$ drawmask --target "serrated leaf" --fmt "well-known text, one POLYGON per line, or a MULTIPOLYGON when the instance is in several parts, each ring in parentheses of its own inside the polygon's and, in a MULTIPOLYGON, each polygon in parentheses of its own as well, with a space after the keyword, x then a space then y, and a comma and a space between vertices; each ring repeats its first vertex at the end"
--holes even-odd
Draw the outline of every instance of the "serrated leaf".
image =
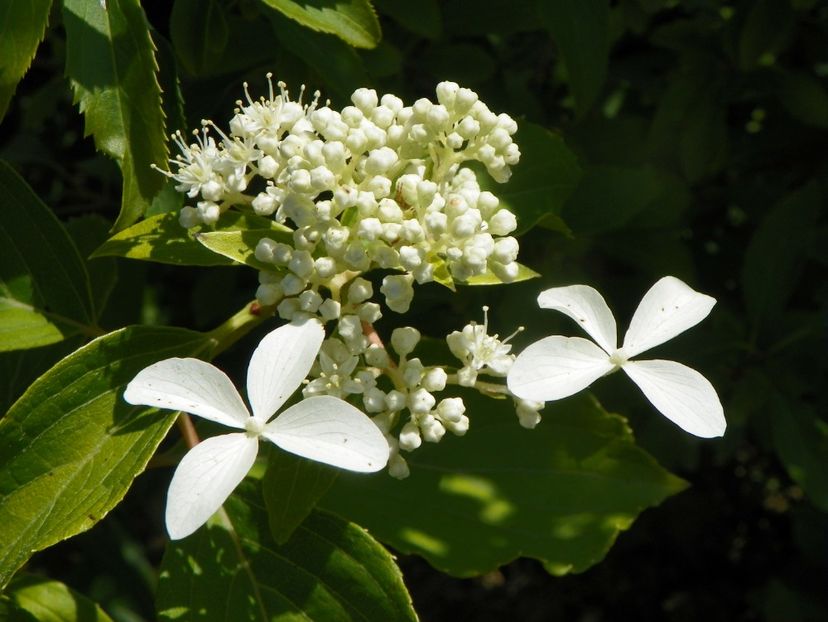
POLYGON ((94 602, 58 581, 32 575, 20 575, 13 580, 6 591, 8 598, 20 609, 27 612, 40 622, 112 622, 111 618, 94 602))
POLYGON ((531 122, 520 121, 514 140, 521 152, 520 162, 512 168, 511 179, 504 185, 494 183, 480 173, 477 180, 500 199, 501 206, 513 212, 519 221, 516 236, 525 233, 543 219, 552 215, 560 216, 564 204, 578 184, 582 174, 578 161, 561 136, 531 122))
POLYGON ((61 223, 8 164, 0 160, 0 351, 30 348, 54 343, 76 334, 96 334, 95 317, 87 272, 77 249, 61 223))
POLYGON ((774 328, 776 319, 784 308, 795 288, 815 233, 815 226, 822 209, 822 198, 818 183, 812 182, 786 196, 768 211, 756 230, 745 253, 742 271, 742 283, 744 299, 754 338, 774 328))
POLYGON ((316 31, 335 35, 353 47, 364 48, 373 48, 378 44, 382 35, 379 22, 371 3, 367 0, 304 0, 300 3, 293 0, 260 0, 264 5, 276 10, 305 27, 316 31))
POLYGON ((261 620, 333 622, 375 622, 417 620, 399 571, 390 554, 363 529, 327 513, 315 511, 301 525, 286 544, 278 545, 271 539, 261 495, 254 481, 241 484, 207 525, 188 538, 170 543, 163 559, 157 599, 160 620, 261 620))
POLYGON ((420 554, 438 569, 456 576, 480 575, 523 555, 541 560, 554 574, 583 571, 602 559, 620 531, 627 529, 640 512, 685 488, 684 482, 661 468, 650 455, 636 446, 624 419, 607 413, 588 394, 546 404, 542 421, 534 431, 519 427, 511 400, 493 400, 468 393, 464 397, 472 426, 462 440, 444 439, 439 446, 425 444, 412 454, 404 454, 410 465, 412 475, 401 482, 382 474, 357 479, 343 472, 319 505, 365 526, 382 541, 403 552, 420 554))
MULTIPOLYGON (((227 257, 211 250, 197 240, 202 231, 212 232, 210 228, 200 227, 188 230, 180 225, 178 213, 164 213, 146 219, 114 235, 97 249, 90 257, 118 256, 167 264, 204 266, 235 265, 239 263, 234 257, 227 257)), ((215 226, 215 231, 240 232, 252 229, 269 231, 272 238, 286 235, 289 229, 271 220, 254 215, 232 211, 228 211, 221 215, 215 226)))
POLYGON ((102 2, 83 0, 64 0, 63 13, 66 35, 66 73, 71 82, 75 100, 84 116, 86 135, 93 135, 97 149, 118 162, 123 176, 123 192, 120 212, 114 226, 115 230, 123 229, 139 219, 146 211, 164 184, 164 177, 151 169, 151 163, 165 168, 168 155, 160 89, 156 75, 157 67, 147 21, 138 0, 109 0, 102 2))
MULTIPOLYGON (((496 285, 506 283, 502 280, 494 273, 488 270, 486 273, 470 277, 467 281, 463 282, 462 284, 473 286, 490 285, 496 285)), ((541 275, 523 264, 518 264, 518 273, 516 277, 508 282, 515 283, 535 278, 541 275)))
POLYGON ((325 494, 338 476, 338 470, 322 463, 302 458, 284 451, 270 451, 267 469, 262 480, 262 489, 271 535, 278 544, 285 544, 295 530, 311 512, 320 498, 325 494))
POLYGON ((813 503, 823 511, 828 512, 828 423, 800 401, 792 401, 779 394, 775 394, 771 401, 773 418, 772 422, 773 440, 776 451, 792 479, 800 485, 813 503))
POLYGON ((219 61, 224 54, 229 35, 228 26, 223 6, 214 0, 175 0, 170 17, 170 38, 180 61, 191 74, 200 75, 219 61))
POLYGON ((567 71, 570 87, 580 116, 586 113, 592 105, 600 92, 606 78, 609 53, 609 0, 557 0, 552 2, 538 2, 539 16, 543 24, 551 33, 558 47, 567 71))
POLYGON ((28 70, 39 44, 45 35, 52 0, 6 0, 0 14, 0 120, 4 117, 11 99, 18 83, 28 70))
POLYGON ((176 418, 176 413, 154 411, 129 405, 121 399, 122 389, 140 370, 152 363, 167 357, 195 355, 207 348, 210 342, 204 335, 181 329, 138 326, 122 329, 96 339, 59 362, 30 386, 0 422, 0 543, 0 589, 6 584, 14 572, 35 552, 88 529, 109 512, 123 497, 135 476, 140 473, 176 418))

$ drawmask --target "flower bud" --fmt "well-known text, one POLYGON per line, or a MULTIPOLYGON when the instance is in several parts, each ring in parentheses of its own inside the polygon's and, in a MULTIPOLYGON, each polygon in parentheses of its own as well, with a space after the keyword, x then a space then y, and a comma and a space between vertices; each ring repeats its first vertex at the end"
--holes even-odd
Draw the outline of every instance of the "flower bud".
POLYGON ((421 338, 421 334, 416 328, 410 327, 400 327, 393 330, 391 337, 391 344, 397 354, 404 357, 411 353, 419 342, 421 338))

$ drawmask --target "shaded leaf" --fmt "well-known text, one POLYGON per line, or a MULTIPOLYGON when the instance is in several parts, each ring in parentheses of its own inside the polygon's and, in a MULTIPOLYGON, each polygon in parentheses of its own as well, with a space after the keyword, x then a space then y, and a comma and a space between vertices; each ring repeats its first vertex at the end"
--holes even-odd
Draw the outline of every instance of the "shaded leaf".
POLYGON ((806 124, 821 128, 828 128, 828 91, 825 87, 824 83, 804 72, 785 71, 778 74, 778 98, 793 117, 806 124))
POLYGON ((380 24, 369 0, 304 0, 300 3, 293 0, 260 0, 264 5, 276 10, 305 27, 316 31, 335 35, 353 47, 364 48, 373 48, 378 44, 381 38, 380 24))
POLYGON ((51 0, 6 0, 0 14, 0 120, 4 116, 17 85, 29 68, 38 46, 44 36, 48 22, 51 0))
POLYGON ((29 613, 40 622, 111 622, 111 618, 94 602, 58 581, 32 575, 22 575, 15 578, 8 587, 6 594, 17 607, 29 613))
POLYGON ((0 351, 30 348, 57 342, 76 333, 91 334, 95 332, 95 314, 89 288, 89 279, 83 262, 74 244, 61 223, 7 163, 0 161, 0 351))
POLYGON ((205 69, 211 69, 213 65, 221 59, 226 48, 229 36, 227 20, 222 5, 215 0, 175 0, 170 17, 170 37, 178 57, 186 70, 195 75, 201 75, 205 69))
POLYGON ((150 206, 153 198, 164 186, 164 178, 150 168, 151 163, 166 168, 167 150, 160 89, 156 76, 157 67, 147 21, 138 0, 108 0, 104 3, 84 0, 64 0, 63 13, 67 44, 66 72, 74 92, 74 98, 85 118, 85 132, 93 136, 98 149, 118 162, 123 176, 123 192, 121 210, 114 226, 114 230, 120 230, 138 220, 150 206))
POLYGON ((182 329, 139 327, 121 329, 95 340, 63 359, 31 385, 0 422, 0 543, 0 587, 6 584, 13 573, 32 553, 88 529, 109 512, 123 497, 135 476, 140 473, 176 418, 176 412, 158 412, 129 405, 121 399, 122 388, 144 367, 166 357, 196 355, 210 344, 203 335, 182 329))
POLYGON ((741 31, 738 43, 738 57, 740 67, 744 70, 750 70, 758 63, 766 63, 764 56, 774 56, 784 47, 794 24, 795 17, 789 0, 757 0, 748 6, 749 10, 741 31))
POLYGON ((828 422, 820 418, 811 408, 789 400, 781 394, 775 394, 771 402, 772 406, 773 440, 776 451, 792 479, 800 485, 813 503, 823 511, 828 512, 828 422))
MULTIPOLYGON (((106 240, 111 223, 105 219, 95 214, 86 214, 69 220, 66 224, 66 228, 76 245, 82 258, 88 258, 101 243, 106 240)), ((88 274, 96 318, 100 318, 105 308, 118 276, 116 262, 112 259, 99 258, 94 260, 85 260, 85 266, 88 274)))
POLYGON ((811 182, 782 199, 766 214, 756 230, 745 253, 742 269, 742 284, 744 298, 754 338, 765 331, 773 329, 775 320, 783 310, 795 287, 815 233, 815 224, 820 214, 822 197, 817 182, 811 182))
POLYGON ((661 468, 650 455, 637 447, 623 418, 606 413, 593 398, 583 395, 546 405, 542 421, 534 431, 519 427, 511 400, 495 400, 468 394, 464 396, 472 426, 461 442, 444 439, 440 446, 424 445, 408 458, 412 476, 399 482, 383 474, 361 478, 342 473, 320 505, 367 527, 376 537, 403 552, 422 555, 435 567, 458 577, 482 574, 523 555, 540 559, 552 573, 581 572, 602 559, 620 531, 627 529, 640 512, 685 488, 684 482, 661 468))
POLYGON ((374 0, 374 4, 379 11, 390 17, 404 28, 418 35, 432 39, 439 37, 442 30, 442 18, 440 6, 436 0, 418 0, 418 2, 400 2, 396 0, 374 0))
POLYGON ((518 219, 518 230, 514 234, 519 235, 530 229, 541 220, 551 215, 560 215, 563 205, 578 184, 582 173, 576 157, 567 146, 561 136, 531 122, 521 121, 514 140, 521 150, 521 160, 512 170, 512 176, 505 185, 495 184, 483 175, 478 175, 481 185, 495 194, 500 200, 501 206, 513 212, 518 219))
POLYGON ((390 554, 363 529, 327 513, 314 511, 285 545, 277 545, 270 537, 264 505, 255 482, 242 483, 208 524, 186 539, 170 543, 163 559, 157 597, 159 620, 216 620, 313 620, 319 622, 378 621, 417 620, 399 571, 390 554), (217 612, 232 612, 228 618, 217 612))
POLYGON ((553 2, 538 2, 538 10, 541 21, 551 33, 558 47, 567 71, 571 90, 575 100, 579 114, 583 115, 592 106, 604 83, 607 70, 609 50, 609 0, 557 0, 553 2))
POLYGON ((262 489, 271 535, 278 544, 284 544, 298 527, 312 511, 318 501, 332 485, 338 474, 338 470, 322 463, 301 458, 284 451, 270 451, 268 466, 262 481, 262 489))

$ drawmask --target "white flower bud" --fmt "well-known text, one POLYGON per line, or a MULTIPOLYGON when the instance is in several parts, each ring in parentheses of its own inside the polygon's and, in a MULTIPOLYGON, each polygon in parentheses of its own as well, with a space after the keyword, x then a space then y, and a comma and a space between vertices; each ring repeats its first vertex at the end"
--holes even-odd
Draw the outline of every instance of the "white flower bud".
POLYGON ((517 228, 517 223, 515 215, 511 212, 505 209, 499 209, 489 220, 489 232, 494 235, 504 236, 509 234, 517 228))
POLYGON ((409 421, 402 427, 399 438, 399 446, 401 450, 408 451, 412 451, 420 447, 422 443, 422 439, 420 435, 420 430, 417 424, 411 421, 409 421))
POLYGON ((318 257, 314 262, 314 268, 317 275, 322 279, 328 279, 337 273, 336 261, 332 258, 327 256, 318 257))
POLYGON ((198 209, 188 206, 184 206, 179 213, 179 224, 183 227, 188 229, 201 224, 201 220, 198 209))
POLYGON ((328 190, 334 187, 336 183, 336 178, 333 172, 324 166, 318 166, 310 171, 310 182, 312 189, 318 192, 324 190, 328 190))
POLYGON ((465 405, 462 399, 463 398, 455 397, 441 400, 436 409, 439 416, 445 423, 459 421, 465 412, 465 405))
POLYGON ((391 344, 396 353, 402 357, 406 356, 414 350, 421 338, 421 334, 415 327, 398 327, 392 331, 391 338, 391 344))
POLYGON ((412 284, 413 278, 409 275, 390 275, 384 277, 380 291, 385 296, 387 306, 392 310, 398 313, 403 313, 407 312, 412 301, 414 293, 412 284))
POLYGON ((477 378, 477 370, 472 367, 467 366, 458 370, 458 383, 462 386, 473 387, 476 382, 477 378))
POLYGON ((448 220, 446 214, 441 212, 432 212, 427 214, 426 213, 425 222, 426 226, 432 235, 437 236, 445 232, 448 226, 448 220))
POLYGON ((541 420, 541 416, 538 411, 543 408, 545 403, 528 400, 518 399, 516 402, 516 412, 521 426, 528 429, 534 429, 541 420))
POLYGON ((257 244, 254 253, 255 258, 259 261, 265 263, 274 263, 274 250, 277 245, 276 242, 268 238, 262 238, 257 244))
POLYGON ((359 271, 364 271, 368 269, 370 265, 370 260, 362 246, 358 243, 355 242, 348 245, 344 254, 343 259, 348 267, 351 269, 359 271))
POLYGON ((327 321, 333 320, 340 317, 341 305, 339 302, 332 299, 327 299, 319 306, 318 312, 323 319, 327 321))
POLYGON ((364 114, 359 108, 352 106, 348 106, 343 108, 340 114, 343 121, 351 127, 358 127, 364 118, 364 114))
POLYGON ((348 302, 354 305, 359 304, 369 299, 373 296, 373 291, 372 284, 368 281, 360 277, 357 277, 350 283, 348 291, 348 302))
POLYGON ((366 150, 368 143, 368 138, 365 133, 360 129, 354 129, 349 133, 344 142, 349 151, 354 155, 361 154, 366 150))
POLYGON ((434 367, 427 370, 423 375, 421 381, 422 387, 431 392, 444 390, 447 382, 447 375, 444 369, 440 367, 434 367))
POLYGON ((442 131, 448 123, 449 119, 449 114, 444 105, 434 105, 426 114, 426 126, 433 132, 442 131))
POLYGON ((335 256, 341 255, 347 245, 350 235, 350 231, 344 227, 331 227, 325 232, 324 241, 327 252, 335 256))
POLYGON ((362 329, 360 319, 355 315, 345 315, 340 318, 337 328, 337 331, 342 338, 347 342, 353 342, 362 337, 362 329))
POLYGON ((280 317, 286 320, 292 320, 296 314, 300 311, 298 300, 295 298, 286 298, 278 305, 277 310, 280 317))
POLYGON ((465 116, 457 126, 456 131, 458 135, 467 140, 474 138, 480 132, 480 126, 478 122, 470 116, 465 116))
POLYGON ((272 179, 278 172, 279 164, 271 155, 266 155, 258 160, 257 166, 259 175, 266 179, 272 179))
POLYGON ((469 418, 465 415, 461 415, 457 421, 448 421, 444 422, 444 426, 456 436, 463 436, 468 431, 469 427, 469 418))
POLYGON ((364 353, 364 357, 367 364, 374 367, 384 368, 388 367, 390 363, 390 359, 386 350, 382 347, 376 344, 371 344, 364 353))
POLYGON ((346 166, 346 154, 345 145, 341 142, 335 141, 325 143, 322 149, 322 153, 326 165, 328 169, 335 173, 340 173, 346 166))
POLYGON ((288 267, 292 272, 303 279, 307 278, 312 274, 314 266, 314 261, 312 255, 307 250, 298 250, 293 252, 293 255, 289 262, 288 267))
POLYGON ((423 388, 419 388, 409 394, 408 403, 409 410, 414 413, 428 413, 434 407, 436 400, 433 395, 423 388))
POLYGON ((419 249, 409 246, 403 246, 399 248, 400 263, 403 268, 410 271, 414 269, 422 263, 422 258, 419 249))
POLYGON ((373 387, 363 392, 363 402, 366 412, 371 413, 378 413, 385 410, 385 393, 381 390, 375 387, 373 387))
POLYGON ((268 216, 273 214, 277 207, 277 203, 274 197, 265 192, 261 192, 252 200, 252 206, 256 214, 262 216, 268 216))
POLYGON ((414 219, 407 219, 403 221, 402 226, 401 237, 407 241, 413 243, 421 242, 425 236, 422 226, 418 220, 414 219))
POLYGON ((455 96, 455 113, 462 114, 471 109, 478 100, 478 95, 472 90, 465 88, 460 88, 455 96))
POLYGON ((385 106, 396 114, 403 108, 403 104, 402 100, 398 97, 391 94, 386 94, 382 96, 381 101, 382 106, 385 106))
POLYGON ((391 191, 392 183, 390 179, 381 175, 377 175, 364 182, 367 189, 373 194, 376 199, 380 199, 389 196, 391 191))
POLYGON ((362 239, 372 241, 380 237, 383 231, 382 224, 379 219, 372 217, 368 218, 364 218, 359 222, 357 235, 362 239))
POLYGON ((395 112, 386 106, 382 105, 373 110, 370 117, 371 121, 380 128, 386 129, 394 122, 395 112))
POLYGON ((322 298, 316 291, 308 290, 301 293, 298 298, 300 309, 307 312, 315 314, 322 303, 322 298))
POLYGON ((379 304, 372 302, 366 302, 359 306, 357 312, 361 320, 370 324, 372 324, 379 320, 382 316, 379 304))
POLYGON ((223 185, 214 179, 210 179, 209 181, 201 185, 201 193, 203 198, 207 201, 211 201, 213 202, 218 201, 224 196, 224 189, 223 185))
POLYGON ((502 264, 507 264, 516 261, 519 250, 519 245, 516 239, 510 236, 498 239, 495 243, 492 255, 492 259, 502 264))
POLYGON ((410 474, 410 470, 406 461, 399 453, 394 453, 389 457, 388 466, 388 472, 391 477, 401 480, 407 478, 410 474))
POLYGON ((398 156, 395 151, 387 147, 382 148, 371 151, 368 157, 365 161, 365 171, 367 175, 378 175, 386 173, 398 160, 398 156))
POLYGON ((375 90, 366 88, 359 88, 352 94, 351 99, 355 106, 360 109, 363 113, 368 114, 378 105, 378 97, 375 90))
POLYGON ((409 361, 405 361, 401 360, 402 373, 404 382, 407 387, 412 388, 419 386, 424 372, 424 367, 419 358, 414 358, 409 361))
POLYGON ((386 406, 389 411, 396 412, 401 410, 405 407, 407 399, 405 393, 397 390, 391 390, 386 395, 386 406))
POLYGON ((519 276, 519 265, 517 262, 513 262, 506 264, 501 264, 491 261, 489 265, 491 269, 500 280, 505 283, 511 283, 519 276))
POLYGON ((219 218, 221 214, 220 208, 217 204, 210 201, 202 201, 197 204, 197 209, 202 222, 209 225, 215 224, 219 218))
POLYGON ((292 172, 289 179, 288 185, 291 190, 298 193, 309 193, 313 191, 311 180, 310 171, 303 169, 299 169, 292 172))
POLYGON ((425 415, 420 421, 420 427, 423 439, 427 442, 436 443, 440 441, 445 434, 446 429, 441 422, 431 415, 425 415))
POLYGON ((377 214, 382 221, 386 223, 403 223, 403 211, 394 199, 382 199, 379 203, 377 214))
POLYGON ((283 293, 281 286, 278 284, 262 284, 257 288, 256 297, 259 303, 263 306, 272 306, 281 300, 283 293))
POLYGON ((287 273, 284 277, 281 284, 283 291, 286 296, 293 296, 303 291, 307 283, 305 279, 299 277, 292 273, 287 273))

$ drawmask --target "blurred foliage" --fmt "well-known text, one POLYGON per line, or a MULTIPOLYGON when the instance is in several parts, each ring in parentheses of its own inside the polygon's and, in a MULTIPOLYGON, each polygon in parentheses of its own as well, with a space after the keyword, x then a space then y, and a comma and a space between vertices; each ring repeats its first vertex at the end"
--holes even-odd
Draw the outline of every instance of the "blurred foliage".
MULTIPOLYGON (((538 148, 531 175, 516 167, 514 184, 502 187, 505 202, 524 189, 534 200, 531 212, 521 211, 521 261, 543 277, 502 289, 468 288, 458 297, 434 284, 421 287, 407 322, 437 337, 459 328, 488 303, 494 332, 507 334, 519 323, 528 329, 514 340, 516 349, 552 331, 570 334, 567 322, 527 304, 544 287, 585 282, 603 291, 623 326, 643 292, 659 277, 671 273, 719 300, 708 322, 659 350, 704 372, 720 392, 729 426, 723 441, 689 439, 659 417, 634 388, 612 376, 595 386, 602 405, 628 417, 638 445, 691 484, 688 490, 643 515, 600 564, 584 574, 552 579, 536 562, 521 560, 477 579, 450 579, 410 556, 399 561, 422 619, 614 620, 624 616, 645 620, 824 620, 828 615, 828 399, 821 389, 828 375, 828 221, 825 208, 828 189, 828 5, 812 0, 423 1, 361 0, 341 3, 368 25, 354 30, 327 9, 334 3, 242 0, 147 2, 107 0, 107 20, 96 33, 78 33, 77 11, 97 9, 98 2, 53 3, 43 43, 48 3, 11 0, 0 24, 0 111, 23 74, 0 125, 0 154, 35 192, 26 213, 0 215, 17 223, 43 220, 41 200, 66 224, 69 236, 58 250, 31 234, 22 251, 76 275, 55 285, 84 291, 77 305, 61 295, 58 304, 87 329, 113 330, 134 322, 210 330, 250 299, 256 272, 232 267, 186 267, 103 257, 75 266, 104 240, 103 227, 151 239, 182 199, 130 157, 146 164, 166 158, 157 123, 144 126, 143 105, 124 97, 123 87, 152 98, 162 91, 165 131, 198 127, 201 118, 228 119, 245 80, 262 93, 266 71, 291 85, 318 88, 339 107, 358 85, 395 93, 407 101, 432 94, 435 82, 448 78, 475 89, 490 106, 526 121, 517 140, 527 157, 538 148), (150 41, 97 36, 143 20, 149 24, 159 73, 122 72, 123 46, 148 55, 150 41), (111 61, 112 84, 90 84, 87 62, 111 61), (136 152, 100 140, 114 126, 136 152), (143 212, 158 219, 128 227, 143 212), (87 111, 85 127, 71 93, 87 111)), ((56 590, 66 599, 79 591, 99 603, 115 621, 152 619, 153 569, 160 565, 164 474, 153 470, 139 478, 122 504, 90 532, 34 556, 27 569, 55 580, 19 584, 0 600, 0 616, 24 620, 35 616, 15 599, 22 590, 56 590)), ((0 352, 0 397, 5 411, 39 375, 83 342, 59 318, 47 326, 41 349, 0 352)), ((219 360, 233 376, 241 373, 256 332, 219 360)), ((2 295, 34 306, 58 293, 22 289, 2 295)), ((3 202, 17 173, 2 169, 3 202)), ((392 330, 395 317, 379 323, 381 334, 392 330)))

